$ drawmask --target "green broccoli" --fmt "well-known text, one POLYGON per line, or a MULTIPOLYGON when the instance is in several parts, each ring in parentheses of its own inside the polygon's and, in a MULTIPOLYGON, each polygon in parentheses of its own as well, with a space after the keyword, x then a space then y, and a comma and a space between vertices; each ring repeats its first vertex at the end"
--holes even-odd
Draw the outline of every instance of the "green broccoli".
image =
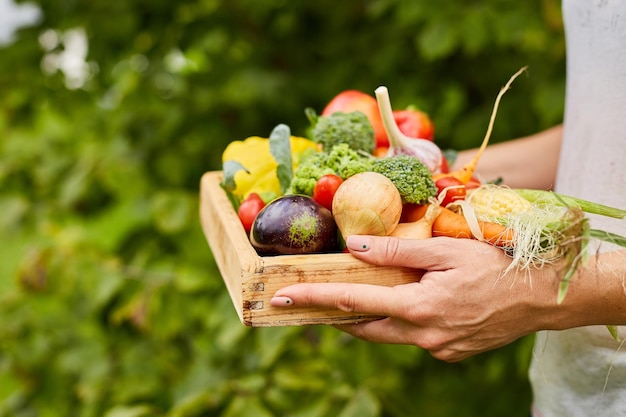
POLYGON ((398 190, 404 203, 425 204, 429 199, 437 194, 437 189, 432 178, 432 174, 428 168, 422 163, 418 157, 403 154, 399 155, 377 159, 373 162, 372 171, 379 173, 384 175, 392 181, 398 190))
POLYGON ((371 170, 374 159, 372 156, 351 149, 347 144, 340 144, 332 147, 330 151, 323 151, 314 153, 308 156, 300 162, 294 173, 288 192, 292 194, 303 194, 311 196, 317 181, 320 177, 326 174, 335 174, 345 179, 357 173, 371 170))
POLYGON ((313 141, 322 145, 322 149, 328 152, 333 146, 344 143, 354 150, 367 152, 369 154, 373 153, 376 145, 374 134, 374 130, 367 116, 363 113, 359 111, 349 112, 350 113, 336 112, 327 116, 321 116, 314 120, 314 124, 311 133, 313 141))
POLYGON ((348 144, 340 144, 333 146, 327 157, 326 165, 335 171, 336 174, 345 180, 349 177, 358 173, 371 170, 374 158, 370 155, 350 148, 348 144))
POLYGON ((317 152, 303 159, 295 170, 290 186, 287 192, 289 194, 302 194, 312 196, 315 185, 318 179, 325 174, 334 174, 335 172, 325 164, 328 156, 325 152, 317 152))

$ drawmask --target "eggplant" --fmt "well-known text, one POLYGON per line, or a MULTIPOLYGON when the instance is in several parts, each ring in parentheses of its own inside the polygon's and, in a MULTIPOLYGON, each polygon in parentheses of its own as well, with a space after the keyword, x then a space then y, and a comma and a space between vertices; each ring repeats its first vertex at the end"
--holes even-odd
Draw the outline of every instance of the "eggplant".
POLYGON ((310 196, 294 194, 282 196, 268 203, 257 215, 250 232, 250 242, 259 254, 264 255, 291 254, 323 253, 336 251, 338 244, 338 229, 330 211, 316 202, 310 196))

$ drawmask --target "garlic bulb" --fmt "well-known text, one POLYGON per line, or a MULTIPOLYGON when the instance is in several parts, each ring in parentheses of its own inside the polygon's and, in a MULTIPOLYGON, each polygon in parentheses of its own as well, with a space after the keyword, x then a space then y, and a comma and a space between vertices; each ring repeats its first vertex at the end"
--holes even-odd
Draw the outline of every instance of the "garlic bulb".
POLYGON ((412 138, 403 134, 398 127, 393 116, 393 112, 389 96, 388 89, 384 86, 380 86, 375 91, 375 93, 385 130, 387 134, 390 144, 387 156, 395 156, 401 154, 406 154, 418 157, 423 164, 426 165, 433 174, 440 172, 443 159, 443 155, 441 149, 431 140, 419 138, 412 138))

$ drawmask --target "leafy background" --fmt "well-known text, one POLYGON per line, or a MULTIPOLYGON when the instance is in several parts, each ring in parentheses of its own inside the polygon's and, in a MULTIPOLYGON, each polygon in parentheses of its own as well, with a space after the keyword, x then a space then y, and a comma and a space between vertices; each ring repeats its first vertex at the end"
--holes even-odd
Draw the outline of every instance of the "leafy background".
POLYGON ((249 329, 239 323, 198 222, 198 182, 203 172, 221 168, 220 155, 228 142, 254 135, 267 136, 277 123, 287 123, 295 134, 306 134, 305 106, 320 109, 339 91, 354 88, 371 93, 379 85, 388 85, 395 108, 414 104, 430 114, 436 124, 436 140, 442 148, 464 149, 480 144, 497 91, 516 70, 528 64, 527 76, 519 78, 502 102, 492 138, 493 143, 528 134, 560 122, 564 87, 564 41, 558 0, 507 1, 354 0, 350 1, 148 0, 36 0, 42 16, 35 24, 21 29, 0 50, 0 416, 24 417, 75 416, 136 417, 246 416, 527 416, 531 398, 526 375, 533 337, 456 364, 441 363, 415 347, 368 344, 326 327, 249 329))

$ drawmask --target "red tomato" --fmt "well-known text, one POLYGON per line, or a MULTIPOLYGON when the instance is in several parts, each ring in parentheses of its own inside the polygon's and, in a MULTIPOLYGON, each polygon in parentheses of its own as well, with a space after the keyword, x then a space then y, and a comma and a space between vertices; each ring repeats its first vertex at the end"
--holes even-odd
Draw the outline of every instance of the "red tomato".
POLYGON ((314 188, 313 195, 313 200, 315 201, 329 210, 332 211, 332 202, 335 194, 338 188, 341 184, 343 182, 342 178, 334 174, 326 174, 319 178, 314 188))
POLYGON ((483 184, 475 177, 471 177, 469 181, 465 184, 465 188, 468 190, 470 189, 477 188, 483 184))
POLYGON ((410 137, 432 140, 434 139, 434 124, 427 114, 418 110, 410 109, 405 110, 397 110, 393 111, 394 119, 401 132, 410 137))
POLYGON ((441 173, 446 174, 450 172, 449 164, 447 159, 444 154, 442 156, 441 173))
POLYGON ((249 233, 251 229, 255 219, 258 213, 265 207, 265 203, 257 193, 250 193, 239 206, 238 213, 239 218, 246 232, 249 233))
POLYGON ((421 210, 422 205, 414 203, 403 203, 400 221, 402 223, 409 222, 413 222, 418 220, 423 217, 423 213, 421 210))
POLYGON ((445 193, 441 202, 441 205, 445 207, 450 203, 457 200, 461 200, 465 199, 467 191, 465 184, 457 178, 450 176, 444 176, 435 181, 435 185, 438 190, 438 197, 445 193))

